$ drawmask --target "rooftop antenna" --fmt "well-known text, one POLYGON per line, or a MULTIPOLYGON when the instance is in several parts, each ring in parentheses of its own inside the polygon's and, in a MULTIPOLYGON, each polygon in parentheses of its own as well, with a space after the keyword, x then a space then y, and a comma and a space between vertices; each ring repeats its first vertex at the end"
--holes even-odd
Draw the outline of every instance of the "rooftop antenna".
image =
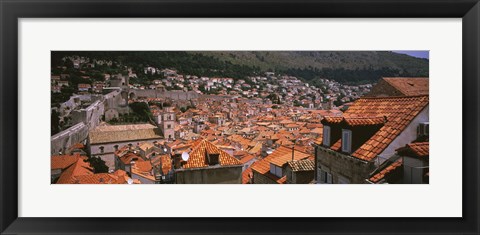
POLYGON ((292 162, 294 159, 294 149, 295 145, 293 145, 292 148, 292 162))
POLYGON ((292 151, 292 161, 294 161, 294 151, 296 140, 293 140, 292 151))

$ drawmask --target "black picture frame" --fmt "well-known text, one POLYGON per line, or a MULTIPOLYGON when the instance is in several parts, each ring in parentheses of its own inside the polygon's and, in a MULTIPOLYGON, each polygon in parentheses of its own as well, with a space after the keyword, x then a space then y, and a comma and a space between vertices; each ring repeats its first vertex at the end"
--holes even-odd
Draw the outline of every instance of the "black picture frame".
MULTIPOLYGON (((221 0, 145 0, 141 1, 129 0, 110 1, 76 0, 0 0, 1 29, 0 130, 0 167, 1 177, 0 190, 1 194, 0 231, 6 234, 39 233, 49 234, 88 233, 110 233, 114 234, 147 233, 166 233, 170 234, 191 233, 249 233, 253 234, 270 233, 290 233, 295 234, 306 233, 319 234, 336 233, 349 234, 394 233, 479 234, 479 163, 478 158, 479 108, 479 84, 480 6, 477 0, 371 0, 363 1, 341 0, 221 0), (298 17, 320 17, 351 18, 355 17, 390 18, 463 18, 463 75, 462 79, 463 137, 463 176, 463 218, 457 218, 30 218, 18 217, 18 187, 17 183, 18 171, 18 81, 18 22, 18 18, 51 18, 49 17, 86 18, 161 17, 298 17)), ((242 206, 231 206, 235 210, 249 210, 242 206)))

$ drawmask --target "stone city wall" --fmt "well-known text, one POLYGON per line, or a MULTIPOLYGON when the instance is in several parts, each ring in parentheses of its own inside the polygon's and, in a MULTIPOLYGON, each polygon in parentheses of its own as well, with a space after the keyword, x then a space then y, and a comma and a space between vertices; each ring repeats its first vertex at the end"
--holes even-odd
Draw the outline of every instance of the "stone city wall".
POLYGON ((86 140, 89 131, 87 126, 82 122, 81 122, 63 131, 58 133, 51 137, 51 155, 56 155, 61 153, 65 155, 65 151, 69 149, 73 145, 77 143, 82 143, 86 140))

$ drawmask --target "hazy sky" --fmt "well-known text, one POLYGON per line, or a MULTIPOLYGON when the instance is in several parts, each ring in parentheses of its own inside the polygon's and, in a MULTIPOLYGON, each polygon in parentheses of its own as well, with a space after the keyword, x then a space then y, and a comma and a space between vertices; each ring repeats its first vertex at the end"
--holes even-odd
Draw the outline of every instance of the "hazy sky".
POLYGON ((394 52, 404 54, 406 54, 414 57, 423 58, 429 59, 429 51, 422 51, 418 50, 414 51, 400 50, 396 50, 398 51, 392 51, 394 52))

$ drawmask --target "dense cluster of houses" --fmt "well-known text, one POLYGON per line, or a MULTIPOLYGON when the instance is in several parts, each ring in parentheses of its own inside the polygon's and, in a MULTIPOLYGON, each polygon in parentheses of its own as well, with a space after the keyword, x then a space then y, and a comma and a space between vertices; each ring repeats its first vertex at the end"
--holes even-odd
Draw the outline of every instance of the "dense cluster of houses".
MULTIPOLYGON (((284 104, 290 106, 298 106, 313 109, 330 109, 334 107, 333 102, 340 104, 348 103, 362 96, 370 91, 372 84, 354 85, 346 85, 327 79, 320 79, 318 87, 306 83, 296 77, 287 75, 277 74, 273 72, 265 72, 264 76, 253 76, 239 79, 220 77, 210 77, 198 75, 188 75, 180 74, 177 70, 168 68, 160 68, 153 66, 145 66, 142 71, 136 71, 115 61, 100 60, 77 56, 63 57, 63 61, 68 61, 73 64, 73 68, 81 75, 82 81, 73 87, 77 94, 102 93, 105 88, 111 87, 126 86, 130 89, 143 90, 164 90, 191 91, 200 94, 210 94, 261 99, 268 104, 284 104), (125 68, 123 72, 118 74, 104 73, 101 80, 91 78, 92 71, 98 72, 97 67, 102 66, 113 66, 125 68), (146 83, 128 83, 129 79, 138 78, 137 73, 142 73, 152 78, 146 83)), ((69 80, 70 73, 51 74, 51 89, 53 93, 62 93, 62 88, 72 86, 69 80)), ((68 67, 62 66, 60 71, 66 71, 68 67)))
MULTIPOLYGON (((373 87, 342 87, 328 85, 329 93, 310 97, 313 104, 291 105, 298 100, 298 95, 305 96, 317 88, 311 88, 291 77, 275 77, 274 73, 267 73, 266 77, 250 78, 250 82, 278 80, 278 87, 271 89, 299 87, 285 91, 294 95, 281 96, 284 101, 275 104, 267 95, 232 95, 231 93, 203 96, 183 102, 162 98, 140 97, 131 98, 136 102, 147 102, 154 117, 153 123, 146 124, 110 125, 103 123, 91 130, 85 145, 80 145, 61 154, 52 156, 52 183, 118 183, 139 184, 170 183, 189 184, 193 183, 296 184, 315 183, 319 184, 400 183, 429 183, 429 111, 428 78, 383 78, 373 87), (338 97, 343 92, 350 94, 341 97, 352 97, 352 101, 339 108, 316 106, 315 102, 325 96, 338 97), (109 169, 109 173, 95 173, 86 160, 86 156, 97 156, 105 161, 109 169)), ((214 87, 232 85, 228 91, 234 91, 240 80, 185 77, 185 80, 200 81, 199 86, 207 84, 202 90, 214 87)), ((177 71, 146 67, 144 73, 162 73, 168 81, 181 78, 177 71)), ((168 85, 162 80, 158 80, 155 89, 168 85)), ((240 91, 253 91, 243 87, 240 82, 240 91)), ((326 85, 334 82, 323 81, 326 85)))

